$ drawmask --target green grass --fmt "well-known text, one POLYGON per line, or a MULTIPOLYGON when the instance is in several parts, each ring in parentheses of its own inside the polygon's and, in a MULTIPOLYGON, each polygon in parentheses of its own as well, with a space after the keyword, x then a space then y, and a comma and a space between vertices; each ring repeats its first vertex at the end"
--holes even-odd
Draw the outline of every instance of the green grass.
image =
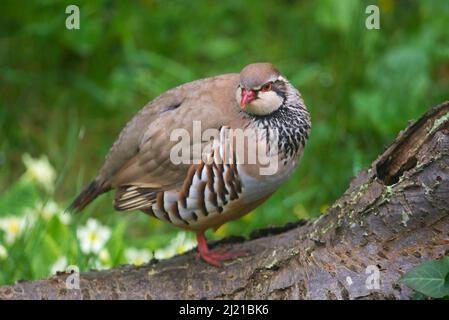
POLYGON ((80 215, 71 217, 69 225, 61 222, 58 214, 47 221, 34 207, 40 202, 54 201, 62 210, 97 172, 110 146, 125 123, 146 103, 167 89, 188 81, 221 73, 237 72, 249 62, 268 61, 274 62, 300 91, 312 115, 312 133, 299 169, 267 203, 245 218, 228 224, 210 237, 221 237, 232 234, 248 235, 252 230, 269 225, 279 225, 302 218, 315 217, 341 195, 353 175, 369 164, 411 119, 415 119, 430 107, 447 99, 449 84, 449 31, 447 27, 449 3, 442 1, 375 1, 381 9, 381 30, 365 29, 365 7, 374 1, 243 1, 232 0, 211 5, 209 1, 137 1, 128 3, 116 1, 77 1, 81 11, 81 30, 65 30, 65 8, 70 1, 33 1, 20 8, 16 1, 2 1, 0 19, 0 217, 35 215, 33 225, 12 243, 6 243, 5 232, 0 231, 0 243, 8 253, 8 259, 0 259, 0 283, 11 283, 21 278, 32 279, 48 276, 55 261, 64 256, 83 270, 96 266, 110 266, 128 262, 125 252, 130 247, 153 250, 183 246, 170 243, 179 231, 139 213, 126 214, 113 212, 110 195, 102 196, 80 215), (112 231, 110 239, 105 245, 108 254, 82 254, 76 232, 91 217, 95 218, 112 231), (45 191, 37 180, 32 180, 21 159, 26 152, 35 158, 46 155, 56 172, 53 191, 45 191))

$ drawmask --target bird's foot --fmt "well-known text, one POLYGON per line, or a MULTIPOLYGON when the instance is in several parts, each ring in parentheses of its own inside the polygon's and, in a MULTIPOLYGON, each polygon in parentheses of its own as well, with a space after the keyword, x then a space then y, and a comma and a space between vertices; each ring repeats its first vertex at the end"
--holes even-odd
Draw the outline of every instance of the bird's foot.
POLYGON ((226 261, 245 256, 247 255, 247 252, 241 251, 232 251, 225 249, 220 249, 216 250, 209 250, 206 252, 202 252, 198 251, 196 255, 197 260, 201 259, 206 262, 214 266, 218 267, 222 266, 222 262, 226 261))
POLYGON ((198 251, 196 255, 197 260, 201 259, 206 262, 212 265, 217 267, 221 267, 223 262, 247 255, 247 252, 241 251, 232 251, 225 249, 209 250, 206 240, 203 234, 197 234, 198 247, 198 251))

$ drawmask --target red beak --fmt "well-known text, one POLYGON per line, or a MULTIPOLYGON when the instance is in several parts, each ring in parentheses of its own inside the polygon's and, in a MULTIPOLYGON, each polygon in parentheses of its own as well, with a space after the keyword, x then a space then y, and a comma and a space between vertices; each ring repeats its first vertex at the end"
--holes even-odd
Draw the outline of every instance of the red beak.
POLYGON ((255 95, 254 91, 245 89, 242 89, 241 96, 241 100, 240 105, 243 109, 256 98, 255 95))

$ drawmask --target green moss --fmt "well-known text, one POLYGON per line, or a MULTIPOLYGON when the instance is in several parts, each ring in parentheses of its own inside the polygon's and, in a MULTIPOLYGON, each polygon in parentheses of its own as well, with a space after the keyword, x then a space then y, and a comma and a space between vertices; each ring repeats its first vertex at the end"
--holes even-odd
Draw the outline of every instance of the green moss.
POLYGON ((449 112, 447 113, 436 120, 435 121, 431 129, 429 130, 428 135, 430 135, 434 134, 437 129, 443 124, 448 121, 449 121, 449 112))

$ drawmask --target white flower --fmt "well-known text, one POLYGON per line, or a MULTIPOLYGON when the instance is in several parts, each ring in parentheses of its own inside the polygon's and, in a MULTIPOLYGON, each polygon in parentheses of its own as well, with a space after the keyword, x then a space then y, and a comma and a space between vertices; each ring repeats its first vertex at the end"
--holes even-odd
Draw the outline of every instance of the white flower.
POLYGON ((106 249, 102 249, 99 253, 98 258, 95 262, 94 268, 98 270, 101 270, 108 269, 112 264, 111 258, 109 253, 106 249))
POLYGON ((84 227, 80 227, 77 231, 77 236, 80 243, 81 251, 86 254, 93 253, 99 253, 109 239, 111 234, 111 232, 108 227, 101 225, 97 220, 90 218, 84 227))
POLYGON ((23 219, 24 221, 25 226, 23 227, 29 228, 33 226, 37 221, 39 218, 39 213, 36 209, 26 208, 25 208, 22 215, 20 215, 20 219, 23 219))
POLYGON ((62 223, 67 225, 68 224, 71 222, 71 217, 69 213, 68 212, 60 211, 60 214, 59 212, 58 217, 61 222, 62 223))
POLYGON ((60 256, 62 257, 58 258, 52 266, 51 269, 51 275, 55 274, 59 271, 60 272, 64 272, 67 270, 68 264, 68 260, 66 256, 60 256))
POLYGON ((49 220, 58 213, 60 212, 60 209, 58 205, 53 201, 48 201, 44 206, 41 202, 38 207, 40 208, 41 215, 45 220, 49 220))
MULTIPOLYGON (((60 206, 53 201, 48 201, 45 205, 39 202, 36 206, 36 209, 44 219, 48 221, 50 220, 56 215, 60 221, 64 224, 66 224, 70 223, 71 218, 69 214, 63 211, 60 206)), ((27 209, 30 210, 32 209, 27 209)))
POLYGON ((155 258, 159 260, 166 259, 173 257, 176 253, 175 249, 168 246, 167 247, 156 250, 154 254, 155 258))
POLYGON ((107 265, 98 260, 96 260, 93 267, 96 270, 104 270, 109 269, 110 266, 107 265))
POLYGON ((188 237, 186 232, 178 232, 177 236, 175 238, 172 242, 172 244, 175 248, 177 253, 179 254, 183 253, 192 249, 196 246, 196 241, 188 237))
POLYGON ((12 216, 11 216, 0 219, 0 230, 3 230, 5 234, 5 242, 9 244, 11 244, 21 235, 22 235, 26 227, 26 219, 22 217, 12 216))
POLYGON ((99 254, 98 257, 99 261, 105 265, 110 266, 112 261, 109 253, 107 249, 102 249, 99 254))
POLYGON ((7 250, 4 246, 0 244, 0 260, 6 260, 8 256, 8 254, 7 250))
POLYGON ((38 220, 40 214, 38 209, 36 208, 30 208, 28 207, 23 210, 24 218, 25 216, 27 220, 30 221, 34 222, 38 220))
POLYGON ((171 241, 167 247, 156 250, 154 255, 156 259, 160 260, 169 258, 177 254, 180 254, 190 250, 196 246, 196 242, 187 236, 186 232, 179 232, 175 238, 171 241))
POLYGON ((52 192, 54 188, 54 183, 56 176, 56 171, 51 165, 47 157, 42 155, 39 159, 34 159, 28 154, 24 154, 22 159, 27 169, 25 175, 33 181, 35 181, 44 187, 47 192, 52 192))
POLYGON ((143 249, 140 250, 135 248, 129 248, 125 250, 125 256, 127 260, 128 263, 133 264, 138 266, 143 264, 147 262, 152 258, 152 254, 149 250, 143 249))

